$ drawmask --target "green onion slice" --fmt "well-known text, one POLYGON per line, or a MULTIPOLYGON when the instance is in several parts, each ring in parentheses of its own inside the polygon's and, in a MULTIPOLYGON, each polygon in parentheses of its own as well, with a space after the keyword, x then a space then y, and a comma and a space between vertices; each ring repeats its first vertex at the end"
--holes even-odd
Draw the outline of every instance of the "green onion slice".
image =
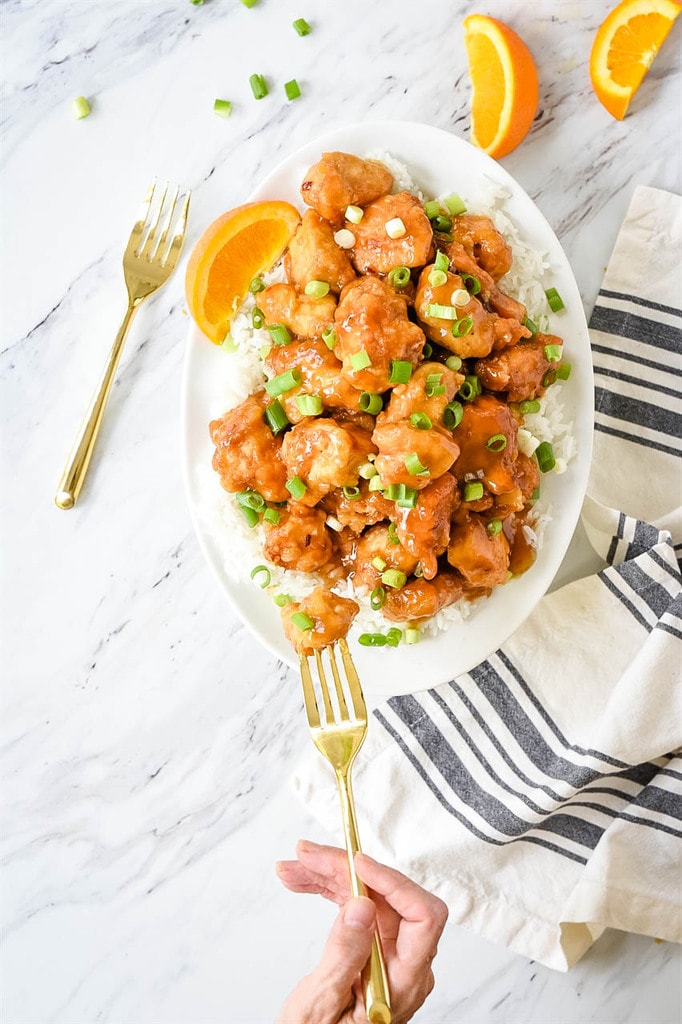
POLYGON ((311 33, 311 27, 304 18, 297 18, 293 23, 293 27, 299 36, 303 37, 311 33))
POLYGON ((368 488, 370 492, 375 492, 383 490, 383 484, 377 472, 377 475, 372 476, 369 480, 368 488))
POLYGON ((304 290, 306 295, 316 298, 323 298, 329 293, 330 287, 328 283, 320 280, 310 280, 305 286, 304 290))
POLYGON ((473 401, 477 396, 481 394, 481 387, 479 379, 476 375, 468 375, 461 386, 458 394, 461 399, 467 402, 473 401))
POLYGON ((265 511, 263 515, 263 520, 270 523, 273 525, 278 525, 281 517, 280 513, 277 509, 268 507, 265 511))
POLYGON ((492 536, 497 536, 501 532, 502 528, 502 523, 500 519, 494 519, 489 522, 488 523, 486 528, 489 535, 492 536))
POLYGON ((334 326, 329 326, 322 331, 322 339, 328 349, 333 351, 337 338, 334 326))
POLYGON ((266 287, 261 277, 257 276, 252 279, 249 285, 249 291, 254 295, 259 293, 263 291, 266 287))
POLYGON ((385 560, 378 556, 375 556, 371 561, 371 565, 381 573, 381 572, 385 571, 387 563, 386 564, 385 560))
POLYGON ((286 488, 295 500, 299 500, 305 493, 307 489, 306 484, 297 476, 295 476, 285 483, 286 488))
POLYGON ((405 287, 410 282, 410 269, 404 266, 397 266, 390 271, 388 275, 388 282, 394 287, 401 289, 405 287))
POLYGON ((456 216, 466 212, 467 206, 458 194, 453 194, 444 198, 443 202, 451 215, 456 216))
POLYGON ((314 628, 314 622, 309 616, 302 612, 297 612, 291 615, 291 621, 296 627, 302 631, 308 631, 314 628))
POLYGON ((263 581, 258 583, 261 589, 265 589, 270 585, 271 579, 271 575, 270 570, 263 564, 257 566, 251 571, 250 576, 251 580, 255 580, 257 576, 262 575, 263 577, 263 581))
POLYGON ((242 4, 249 9, 253 8, 258 1, 259 0, 241 0, 242 4))
POLYGON ((399 544, 400 542, 397 532, 397 527, 395 523, 391 522, 388 528, 388 539, 390 543, 395 544, 399 544))
POLYGON ((550 442, 544 441, 536 448, 535 455, 541 472, 546 473, 552 470, 556 466, 556 461, 553 448, 550 442))
POLYGON ((368 413, 372 415, 376 415, 383 409, 383 400, 381 395, 368 392, 362 392, 358 400, 358 404, 361 411, 368 413))
POLYGON ((259 329, 263 327, 264 323, 264 313, 259 307, 255 306, 252 311, 252 324, 255 329, 259 329))
POLYGON ((462 359, 458 356, 454 355, 447 358, 445 364, 448 368, 456 372, 460 370, 462 365, 462 359))
POLYGON ((436 270, 445 272, 449 270, 450 265, 450 261, 447 255, 443 251, 438 251, 435 258, 434 267, 436 270))
POLYGON ((459 425, 463 417, 463 407, 460 402, 455 400, 447 404, 443 412, 443 423, 448 429, 453 430, 459 425))
POLYGON ((449 232, 452 226, 452 221, 450 217, 442 215, 438 215, 432 219, 432 223, 434 231, 439 232, 449 232))
POLYGON ((259 519, 258 513, 253 509, 246 506, 240 506, 242 512, 246 520, 249 527, 252 528, 258 523, 259 519))
POLYGON ((263 98, 268 95, 269 90, 263 75, 259 74, 252 74, 249 79, 249 81, 254 97, 258 100, 263 98))
POLYGON ((422 430, 430 429, 432 426, 432 422, 429 416, 422 412, 415 412, 410 415, 410 421, 413 427, 422 430))
POLYGON ((382 586, 378 585, 372 591, 370 595, 370 605, 373 610, 379 610, 385 602, 386 598, 386 594, 385 590, 382 586))
POLYGON ((273 340, 274 344, 282 346, 291 343, 292 337, 286 325, 279 323, 281 324, 276 324, 268 325, 267 328, 273 340))
POLYGON ((307 416, 318 416, 322 411, 322 399, 316 395, 304 394, 296 396, 296 403, 298 408, 302 415, 307 416))
POLYGON ((541 405, 539 401, 535 399, 531 400, 524 400, 519 405, 519 410, 522 415, 526 415, 536 413, 540 411, 541 405))
POLYGON ((263 511, 266 506, 265 500, 259 492, 255 491, 241 491, 236 493, 236 498, 241 507, 247 507, 259 512, 263 511))
POLYGON ((538 500, 540 496, 540 490, 539 486, 535 488, 534 489, 531 495, 531 501, 534 502, 538 500))
POLYGON ((405 643, 409 645, 414 644, 419 642, 421 638, 420 630, 416 627, 407 627, 405 631, 405 643))
POLYGON ((545 357, 548 362, 560 362, 562 355, 562 346, 551 344, 544 346, 544 353, 545 357))
POLYGON ((452 331, 453 337, 462 337, 468 334, 472 331, 474 324, 472 316, 468 316, 457 320, 453 325, 452 331))
POLYGON ((392 360, 390 369, 389 382, 397 384, 402 383, 406 383, 410 380, 413 370, 412 362, 402 360, 392 360))
POLYGON ((439 287, 447 283, 447 272, 436 269, 432 269, 428 276, 429 284, 433 287, 439 287))
POLYGON ((358 638, 359 644, 363 646, 377 646, 375 647, 385 646, 387 642, 386 638, 383 634, 375 633, 363 633, 358 638))
POLYGON ((458 315, 457 310, 455 306, 436 303, 428 303, 426 313, 428 317, 451 320, 458 320, 458 315))
POLYGON ((291 101, 300 97, 301 93, 300 87, 296 79, 288 80, 284 85, 284 89, 287 99, 291 101))
POLYGON ((398 589, 405 585, 407 578, 405 573, 400 570, 391 568, 382 573, 381 582, 386 586, 388 586, 394 589, 398 589))
POLYGON ((360 371, 372 365, 371 360, 366 350, 363 349, 358 352, 351 355, 350 360, 353 370, 360 371))
POLYGON ((387 631, 386 638, 387 645, 393 647, 397 647, 399 644, 402 637, 402 631, 396 627, 392 627, 387 631))
POLYGON ((342 491, 345 498, 350 501, 358 500, 361 496, 361 492, 359 486, 354 486, 346 485, 342 487, 342 491))
POLYGON ((273 597, 274 602, 277 606, 281 608, 290 603, 293 603, 293 599, 290 595, 286 594, 278 594, 273 597))
POLYGON ((360 477, 366 480, 370 480, 378 475, 378 471, 372 463, 368 462, 359 467, 358 473, 360 477))
POLYGON ((405 457, 404 461, 406 469, 410 475, 421 476, 430 475, 430 471, 428 467, 422 465, 417 452, 412 452, 405 457))
POLYGON ((422 357, 425 359, 429 359, 433 352, 433 347, 427 340, 424 344, 422 351, 422 357))
POLYGON ((555 382, 557 378, 558 374, 556 369, 549 369, 545 374, 542 379, 542 383, 543 387, 548 387, 552 386, 555 382))
POLYGON ((267 406, 264 412, 264 416, 272 432, 275 436, 284 430, 290 423, 285 411, 277 398, 267 406))
POLYGON ((364 215, 364 210, 360 207, 356 205, 350 205, 346 208, 345 215, 345 219, 354 224, 358 224, 362 219, 364 215))
POLYGON ((285 372, 276 376, 270 380, 265 382, 265 390, 272 398, 276 398, 286 393, 296 387, 300 385, 302 380, 300 372, 297 368, 291 368, 285 372))
POLYGON ((76 119, 82 119, 88 116, 91 112, 91 108, 88 101, 85 97, 81 96, 73 100, 71 105, 72 113, 76 119))
POLYGON ((227 118, 230 116, 232 109, 232 104, 230 101, 222 99, 215 99, 213 108, 215 113, 220 117, 227 118))
POLYGON ((465 287, 472 295, 477 295, 481 289, 481 284, 479 279, 473 275, 465 273, 461 273, 460 276, 465 287))
POLYGON ((483 485, 479 480, 474 482, 469 482, 465 483, 464 492, 464 500, 467 502, 471 502, 476 501, 483 497, 484 490, 483 485))
POLYGON ((226 337, 222 343, 220 347, 224 350, 229 353, 233 353, 238 350, 238 346, 229 332, 226 337))
POLYGON ((531 318, 527 317, 523 322, 523 326, 527 328, 531 333, 531 337, 535 337, 539 331, 539 327, 531 318))
POLYGON ((556 371, 557 375, 557 379, 564 380, 569 379, 571 371, 571 363, 563 363, 556 371))
POLYGON ((507 437, 501 433, 493 435, 486 441, 486 448, 491 451, 497 453, 504 451, 507 445, 507 437))
POLYGON ((545 292, 550 308, 553 312, 557 312, 565 308, 563 300, 555 288, 551 288, 545 291, 545 292))
POLYGON ((438 200, 431 200, 424 203, 424 209, 427 216, 431 221, 440 214, 441 205, 438 200))

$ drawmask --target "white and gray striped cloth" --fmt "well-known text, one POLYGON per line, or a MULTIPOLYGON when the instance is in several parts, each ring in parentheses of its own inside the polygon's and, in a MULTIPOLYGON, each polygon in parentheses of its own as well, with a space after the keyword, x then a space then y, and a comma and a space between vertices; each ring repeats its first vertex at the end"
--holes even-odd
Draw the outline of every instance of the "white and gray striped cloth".
MULTIPOLYGON (((391 699, 379 707, 354 773, 358 814, 367 851, 406 872, 446 900, 454 922, 552 967, 566 971, 608 926, 675 941, 682 941, 682 707, 680 671, 682 596, 677 558, 680 542, 680 368, 682 201, 671 194, 638 186, 619 235, 589 324, 596 376, 595 451, 582 524, 606 568, 546 596, 528 621, 498 653, 469 673, 429 692, 391 699)), ((330 831, 339 834, 339 813, 325 763, 311 752, 294 779, 299 794, 330 831)))

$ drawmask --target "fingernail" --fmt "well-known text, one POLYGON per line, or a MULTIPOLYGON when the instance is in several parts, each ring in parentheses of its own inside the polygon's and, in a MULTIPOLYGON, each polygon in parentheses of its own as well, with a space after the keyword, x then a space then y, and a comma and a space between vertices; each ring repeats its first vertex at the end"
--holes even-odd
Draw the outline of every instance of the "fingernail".
POLYGON ((370 899, 365 897, 357 897, 349 900, 344 909, 344 923, 349 926, 358 929, 367 930, 373 925, 375 916, 375 910, 374 905, 370 899))

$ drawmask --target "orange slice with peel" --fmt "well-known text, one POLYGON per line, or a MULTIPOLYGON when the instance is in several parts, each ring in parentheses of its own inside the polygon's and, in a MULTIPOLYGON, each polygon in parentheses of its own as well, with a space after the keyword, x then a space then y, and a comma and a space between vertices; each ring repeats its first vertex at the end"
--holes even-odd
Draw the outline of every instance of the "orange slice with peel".
POLYGON ((508 26, 493 18, 478 14, 471 14, 463 22, 470 77, 473 89, 471 135, 472 142, 494 158, 500 158, 511 152, 525 137, 530 129, 538 106, 539 92, 537 71, 532 55, 520 37, 508 26))
POLYGON ((281 200, 244 204, 218 217, 204 232, 192 250, 186 272, 186 295, 189 311, 201 331, 215 344, 221 344, 228 334, 232 318, 244 299, 252 279, 272 268, 282 254, 300 223, 300 213, 291 205, 281 200))
POLYGON ((594 91, 601 103, 615 118, 622 120, 634 95, 682 9, 681 4, 672 0, 624 0, 604 19, 597 32, 590 56, 590 77, 594 91))

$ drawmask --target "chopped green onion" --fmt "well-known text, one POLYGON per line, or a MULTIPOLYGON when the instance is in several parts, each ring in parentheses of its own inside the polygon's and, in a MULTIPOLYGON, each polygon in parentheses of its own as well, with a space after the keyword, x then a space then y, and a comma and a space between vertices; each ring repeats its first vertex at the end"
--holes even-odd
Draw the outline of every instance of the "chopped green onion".
POLYGON ((76 119, 82 119, 88 116, 91 112, 91 108, 88 101, 85 97, 81 96, 73 100, 71 105, 72 113, 76 119))
POLYGON ((378 473, 374 476, 369 479, 368 488, 370 492, 381 491, 383 490, 383 484, 378 473))
POLYGON ((366 480, 370 480, 378 475, 378 472, 376 468, 370 461, 360 466, 358 472, 360 477, 366 480))
POLYGON ((540 490, 539 486, 535 488, 534 489, 531 495, 531 501, 535 502, 539 499, 540 495, 540 490))
POLYGON ((299 36, 303 37, 311 33, 311 28, 305 19, 301 18, 297 18, 293 23, 293 27, 299 36))
POLYGON ((535 337, 539 331, 539 327, 530 317, 526 317, 523 322, 523 326, 527 328, 531 333, 531 337, 535 337))
POLYGON ((264 521, 268 522, 274 525, 278 525, 281 517, 280 513, 277 509, 268 507, 265 511, 263 515, 264 521))
POLYGON ((444 385, 441 384, 442 377, 442 373, 436 373, 427 375, 425 386, 425 392, 428 397, 434 397, 445 393, 446 389, 444 385))
POLYGON ((450 261, 447 255, 443 251, 438 251, 435 258, 434 264, 434 268, 439 271, 448 271, 450 266, 450 261))
POLYGON ((405 630, 405 643, 409 645, 414 644, 419 642, 421 638, 421 634, 419 628, 415 627, 407 627, 405 630))
POLYGON ((564 308, 565 308, 563 300, 555 288, 551 288, 545 291, 545 292, 550 308, 553 312, 557 312, 564 308))
POLYGON ((246 506, 240 506, 242 512, 246 520, 249 527, 252 528, 258 523, 259 519, 258 513, 253 509, 246 506))
POLYGON ((428 278, 428 282, 433 287, 439 287, 447 283, 447 272, 436 269, 430 271, 428 278))
POLYGON ((349 249, 355 245, 356 239, 354 235, 350 230, 343 228, 334 233, 334 241, 340 248, 349 249))
POLYGON ((232 104, 230 101, 222 99, 215 99, 213 108, 215 113, 222 118, 227 118, 230 116, 232 109, 232 104))
POLYGON ((452 333, 454 337, 462 337, 468 334, 472 331, 474 323, 472 316, 468 316, 458 320, 453 324, 452 333))
POLYGON ((358 500, 361 496, 361 492, 359 486, 352 486, 346 485, 342 487, 342 492, 345 498, 350 501, 358 500))
POLYGON ((233 353, 237 351, 238 347, 231 334, 232 333, 228 333, 220 347, 224 350, 229 353, 233 353))
POLYGON ((557 375, 557 379, 564 380, 569 379, 571 371, 571 364, 564 362, 556 371, 557 375))
POLYGON ((273 597, 274 602, 277 606, 281 608, 290 603, 293 603, 293 598, 286 594, 278 594, 273 597))
POLYGON ((424 203, 424 209, 427 217, 431 220, 440 214, 441 206, 439 200, 431 200, 424 203))
POLYGON ((236 493, 236 498, 241 507, 245 507, 250 508, 257 512, 263 511, 266 506, 265 500, 259 492, 255 491, 241 491, 236 493))
POLYGON ((301 96, 301 92, 300 87, 296 79, 288 80, 284 85, 285 94, 288 100, 293 101, 301 96))
POLYGON ((373 610, 379 610, 385 602, 386 598, 386 594, 385 590, 382 586, 378 585, 372 591, 370 595, 370 605, 373 610))
POLYGON ((507 443, 507 438, 503 433, 499 433, 491 436, 486 442, 486 448, 495 453, 500 453, 505 450, 507 443))
POLYGON ((250 9, 259 1, 257 0, 241 0, 241 3, 246 7, 250 9))
POLYGON ((389 542, 396 545, 400 543, 400 541, 397 532, 397 527, 395 523, 391 522, 388 528, 388 538, 389 542))
POLYGON ((272 344, 266 343, 260 347, 259 352, 260 359, 264 361, 272 349, 272 344))
POLYGON ((551 344, 544 346, 544 353, 545 357, 548 362, 560 362, 562 355, 562 346, 551 344))
POLYGON ((422 351, 422 358, 426 359, 430 358, 433 352, 433 347, 427 340, 424 344, 422 351))
POLYGON ((502 528, 502 523, 500 519, 494 519, 489 522, 488 523, 486 528, 489 535, 492 536, 497 536, 501 532, 502 528))
POLYGON ((318 395, 303 394, 296 396, 296 403, 298 408, 302 415, 307 416, 318 416, 322 411, 322 400, 318 395))
POLYGON ((418 453, 414 452, 407 455, 404 460, 405 466, 410 475, 421 476, 430 475, 430 470, 420 462, 418 453))
POLYGON ((258 101, 268 95, 269 90, 263 75, 259 74, 252 74, 249 79, 250 85, 254 96, 258 101))
POLYGON ((381 573, 386 569, 386 562, 381 557, 377 556, 371 560, 371 565, 381 573))
POLYGON ((462 359, 458 356, 454 355, 447 358, 445 364, 448 368, 454 371, 459 371, 462 365, 462 359))
POLYGON ((406 582, 407 578, 405 573, 400 570, 394 569, 392 568, 382 573, 381 580, 383 584, 394 589, 400 589, 406 582))
POLYGON ((363 646, 385 646, 387 642, 386 638, 383 634, 375 633, 363 633, 358 638, 359 644, 363 646))
POLYGON ((376 415, 383 409, 383 400, 381 395, 367 392, 363 392, 359 397, 358 404, 361 411, 368 413, 372 415, 376 415))
POLYGON ((286 325, 279 323, 281 324, 276 324, 268 325, 267 328, 275 345, 285 345, 291 343, 292 337, 286 325))
MULTIPOLYGON (((416 489, 407 486, 402 484, 390 484, 385 493, 388 500, 395 501, 398 507, 409 508, 415 508, 418 493, 416 489)), ((391 531, 389 526, 389 539, 392 539, 391 531)))
POLYGON ((546 473, 552 470, 556 466, 556 461, 553 448, 550 442, 544 441, 539 445, 535 451, 535 455, 541 472, 546 473))
POLYGON ((557 370, 553 369, 549 369, 543 377, 542 382, 543 387, 549 387, 554 384, 557 378, 557 370))
POLYGON ((481 394, 481 387, 479 379, 476 375, 467 375, 458 393, 460 398, 467 402, 473 401, 477 396, 481 394))
POLYGON ((415 568, 413 575, 417 578, 423 578, 423 569, 420 561, 415 568))
POLYGON ((457 310, 455 306, 436 303, 429 303, 427 306, 426 315, 429 317, 451 320, 458 320, 458 315, 457 310))
POLYGON ((291 368, 285 372, 276 376, 265 383, 265 391, 273 398, 277 398, 301 384, 301 374, 297 368, 291 368))
POLYGON ((476 501, 483 497, 484 490, 483 485, 479 480, 475 482, 469 482, 465 483, 464 492, 464 500, 467 502, 471 502, 476 501))
POLYGON ((403 237, 406 233, 406 228, 404 223, 400 217, 395 217, 386 222, 385 226, 385 230, 388 237, 395 240, 395 239, 403 237))
POLYGON ((295 476, 286 482, 285 486, 295 500, 299 500, 305 493, 307 489, 306 484, 297 476, 295 476))
POLYGON ((538 400, 532 399, 534 400, 525 400, 520 403, 519 410, 522 415, 532 414, 540 411, 541 405, 538 400))
POLYGON ((264 290, 266 286, 261 277, 256 276, 252 279, 249 285, 249 291, 254 295, 259 293, 264 290))
POLYGON ((453 194, 444 198, 443 202, 452 216, 456 216, 466 212, 466 205, 458 194, 453 194))
POLYGON ((435 232, 449 232, 452 226, 452 221, 450 217, 442 215, 438 215, 432 219, 432 225, 435 232))
POLYGON ((321 298, 326 296, 330 292, 330 287, 328 283, 320 280, 310 280, 305 286, 304 290, 306 295, 316 298, 321 298))
POLYGON ((314 628, 314 622, 309 616, 301 612, 297 612, 291 615, 291 621, 296 627, 302 631, 308 631, 314 628))
POLYGON ((196 6, 201 5, 203 5, 204 1, 205 0, 190 0, 191 3, 196 6))
POLYGON ((350 356, 350 360, 353 370, 360 371, 372 365, 371 360, 365 348, 350 356))
POLYGON ((250 577, 253 581, 259 575, 263 575, 263 581, 258 584, 262 590, 270 585, 271 579, 271 575, 270 571, 266 566, 261 564, 255 567, 250 573, 250 577))
POLYGON ((396 627, 391 627, 386 634, 386 641, 388 646, 394 647, 398 646, 402 637, 402 631, 396 627))
POLYGON ((334 326, 329 326, 322 331, 321 337, 327 348, 333 351, 337 340, 336 333, 334 326))
POLYGON ((460 402, 455 400, 447 404, 443 412, 443 423, 448 429, 453 430, 458 426, 462 419, 463 415, 463 408, 460 402))
POLYGON ((401 360, 392 360, 390 369, 389 382, 396 384, 406 383, 410 380, 413 370, 412 362, 401 360))
POLYGON ((277 398, 267 406, 264 412, 264 416, 272 432, 275 436, 282 432, 290 423, 285 411, 277 398))
POLYGON ((259 307, 255 306, 252 311, 252 324, 255 329, 259 329, 263 327, 264 321, 264 313, 259 307))
POLYGON ((394 287, 401 289, 405 287, 410 282, 410 269, 404 266, 397 266, 390 271, 388 275, 388 282, 394 287))
POLYGON ((460 276, 465 287, 471 294, 476 295, 481 291, 481 284, 478 278, 472 275, 465 273, 461 273, 460 276))
POLYGON ((461 307, 469 304, 471 298, 470 294, 466 289, 458 288, 453 291, 451 295, 451 301, 453 305, 461 307))
POLYGON ((364 212, 362 208, 356 205, 350 205, 346 208, 345 215, 345 219, 351 223, 356 224, 360 222, 364 216, 364 212))
POLYGON ((432 422, 428 415, 422 412, 415 412, 410 415, 410 421, 413 427, 422 430, 430 429, 432 426, 432 422))

